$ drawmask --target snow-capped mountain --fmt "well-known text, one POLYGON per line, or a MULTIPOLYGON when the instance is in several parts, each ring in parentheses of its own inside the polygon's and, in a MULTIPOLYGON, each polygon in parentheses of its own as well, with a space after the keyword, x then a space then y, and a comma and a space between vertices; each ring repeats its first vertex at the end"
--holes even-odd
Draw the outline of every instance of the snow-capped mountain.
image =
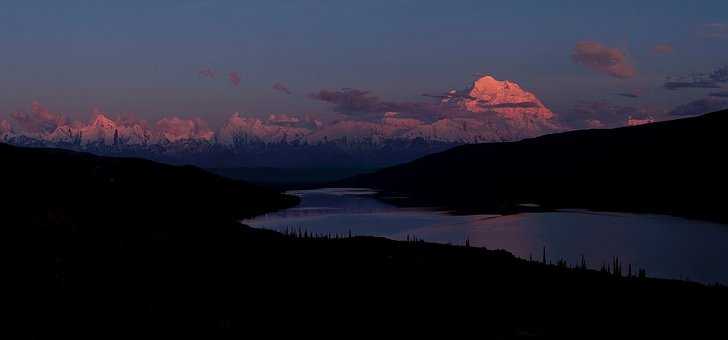
POLYGON ((451 90, 436 103, 420 103, 426 110, 390 112, 369 115, 365 118, 347 116, 342 119, 325 122, 310 116, 271 114, 265 119, 234 113, 218 131, 212 131, 203 120, 174 117, 164 117, 151 126, 140 120, 113 118, 98 110, 94 110, 90 122, 69 122, 61 115, 51 112, 35 102, 30 113, 15 113, 7 120, 0 121, 0 140, 21 145, 57 146, 108 154, 137 155, 166 161, 210 166, 211 161, 218 167, 222 161, 227 166, 300 165, 301 158, 311 158, 309 163, 332 162, 346 165, 363 161, 384 165, 405 161, 459 144, 518 140, 560 130, 552 113, 536 96, 510 81, 499 81, 488 75, 473 82, 471 87, 463 91, 451 90))
POLYGON ((533 94, 524 90, 516 83, 509 81, 499 81, 491 76, 484 76, 474 82, 473 86, 468 92, 468 97, 460 97, 469 111, 476 112, 486 112, 490 111, 495 112, 504 118, 513 119, 519 119, 524 116, 533 116, 545 120, 552 119, 555 115, 533 94))
POLYGON ((146 127, 139 123, 125 124, 114 121, 98 110, 94 110, 92 120, 87 124, 78 124, 58 126, 54 131, 45 136, 46 139, 53 142, 86 145, 93 144, 110 145, 145 145, 151 142, 152 138, 152 133, 146 127))
POLYGON ((311 119, 308 117, 302 118, 286 115, 278 115, 272 114, 265 120, 258 118, 241 116, 238 112, 231 116, 220 130, 217 137, 218 142, 227 145, 232 145, 242 143, 284 143, 297 142, 303 140, 322 124, 320 121, 311 119))

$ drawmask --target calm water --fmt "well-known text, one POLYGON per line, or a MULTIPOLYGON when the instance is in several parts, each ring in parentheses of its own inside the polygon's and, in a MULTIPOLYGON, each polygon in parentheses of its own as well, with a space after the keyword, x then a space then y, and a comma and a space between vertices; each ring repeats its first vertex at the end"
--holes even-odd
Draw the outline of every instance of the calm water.
POLYGON ((522 258, 534 257, 540 259, 543 247, 547 249, 547 258, 554 262, 564 258, 571 264, 577 263, 582 253, 590 267, 598 269, 603 263, 610 263, 612 257, 618 256, 624 264, 625 271, 630 262, 634 268, 646 268, 648 276, 693 280, 708 283, 728 283, 728 225, 719 224, 660 215, 644 215, 621 213, 603 213, 573 210, 543 213, 527 213, 509 216, 475 215, 457 216, 425 208, 399 208, 375 199, 371 191, 363 189, 321 189, 290 192, 303 198, 299 206, 243 222, 254 227, 280 230, 299 228, 315 233, 348 234, 382 236, 394 239, 406 239, 409 234, 431 242, 463 244, 468 237, 472 245, 496 249, 505 249, 522 258))

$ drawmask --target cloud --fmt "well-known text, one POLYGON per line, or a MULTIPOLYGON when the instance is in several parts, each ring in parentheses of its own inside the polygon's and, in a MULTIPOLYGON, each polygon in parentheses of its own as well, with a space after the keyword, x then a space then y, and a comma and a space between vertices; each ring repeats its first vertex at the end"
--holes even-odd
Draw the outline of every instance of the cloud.
POLYGON ((715 89, 721 88, 721 86, 715 82, 711 81, 705 81, 701 80, 699 81, 671 81, 665 82, 664 87, 669 90, 674 90, 688 88, 715 89))
POLYGON ((654 53, 661 54, 669 54, 673 53, 674 49, 672 45, 668 44, 658 44, 654 46, 653 51, 654 53))
POLYGON ((158 121, 155 126, 156 132, 171 142, 190 139, 212 140, 214 136, 214 132, 208 127, 207 123, 198 118, 186 119, 173 116, 163 118, 158 121))
POLYGON ((10 117, 17 126, 23 131, 29 133, 48 133, 65 124, 67 120, 59 113, 51 112, 36 101, 32 103, 31 113, 27 113, 23 111, 17 111, 10 114, 10 117))
MULTIPOLYGON (((385 101, 380 100, 377 96, 371 95, 370 91, 348 88, 336 91, 326 90, 322 90, 317 93, 310 94, 309 98, 329 103, 334 105, 333 111, 341 114, 352 115, 381 114, 388 112, 399 112, 411 118, 416 117, 420 119, 434 119, 442 115, 460 113, 464 112, 463 108, 453 103, 440 101, 436 103, 428 102, 407 102, 385 101)), ((451 96, 443 97, 436 98, 456 98, 451 96)))
POLYGON ((624 53, 620 50, 616 48, 610 48, 596 42, 580 42, 575 47, 571 57, 574 62, 590 68, 594 71, 609 75, 613 77, 624 79, 633 77, 636 73, 634 66, 628 61, 624 53))
POLYGON ((382 104, 377 96, 370 95, 369 91, 347 88, 338 91, 322 90, 317 93, 310 94, 309 98, 329 103, 334 105, 333 111, 349 115, 353 115, 387 111, 382 108, 382 104))
POLYGON ((216 76, 215 72, 213 69, 209 68, 204 68, 198 71, 198 76, 202 78, 207 78, 214 79, 216 76))
POLYGON ((728 83, 728 66, 721 66, 707 74, 703 73, 694 74, 675 78, 671 77, 668 77, 664 85, 665 88, 672 90, 687 88, 717 89, 722 88, 722 84, 728 83))
MULTIPOLYGON (((333 111, 341 114, 362 116, 369 114, 383 114, 389 112, 397 112, 409 118, 415 118, 427 121, 432 121, 445 116, 468 116, 473 114, 463 105, 461 100, 478 100, 468 94, 455 91, 451 91, 441 95, 423 94, 425 97, 441 99, 437 101, 406 101, 402 102, 394 101, 383 101, 369 91, 349 88, 336 91, 324 90, 309 95, 309 98, 333 104, 333 111)), ((540 104, 536 102, 522 102, 491 104, 478 101, 478 105, 485 109, 529 108, 540 108, 540 104)))
POLYGON ((292 93, 286 84, 285 84, 278 82, 273 85, 272 89, 286 94, 291 95, 292 93))
POLYGON ((728 39, 728 24, 722 23, 712 23, 703 25, 699 29, 699 35, 703 37, 714 39, 728 39))
POLYGON ((703 99, 697 100, 677 107, 670 112, 670 115, 677 116, 688 116, 699 115, 723 110, 728 108, 728 100, 721 99, 717 98, 709 97, 703 99))
POLYGON ((636 90, 629 92, 615 93, 615 95, 623 97, 635 99, 635 98, 639 98, 641 95, 641 91, 639 90, 636 90))
POLYGON ((728 92, 717 92, 716 93, 712 93, 708 96, 714 97, 723 98, 728 98, 728 92))
POLYGON ((233 86, 237 87, 239 86, 241 81, 241 77, 239 73, 237 72, 233 72, 229 73, 229 80, 233 86))
POLYGON ((478 99, 472 96, 468 94, 470 93, 459 92, 455 90, 450 91, 443 94, 422 94, 422 96, 426 97, 442 99, 459 99, 459 98, 471 100, 475 100, 478 99))

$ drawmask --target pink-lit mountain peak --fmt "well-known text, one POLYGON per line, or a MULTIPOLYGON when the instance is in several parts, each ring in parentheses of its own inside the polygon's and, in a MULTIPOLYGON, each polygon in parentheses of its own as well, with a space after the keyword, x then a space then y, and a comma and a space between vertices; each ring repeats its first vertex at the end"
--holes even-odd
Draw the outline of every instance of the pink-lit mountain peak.
POLYGON ((526 115, 541 119, 550 119, 554 117, 553 112, 546 107, 534 94, 525 90, 518 84, 509 80, 500 81, 490 75, 486 75, 476 80, 467 92, 468 96, 464 97, 464 104, 468 111, 475 112, 495 112, 507 118, 521 118, 526 115))
POLYGON ((113 131, 117 129, 117 124, 113 120, 108 117, 102 112, 95 108, 92 115, 92 120, 89 127, 93 127, 101 129, 113 131))

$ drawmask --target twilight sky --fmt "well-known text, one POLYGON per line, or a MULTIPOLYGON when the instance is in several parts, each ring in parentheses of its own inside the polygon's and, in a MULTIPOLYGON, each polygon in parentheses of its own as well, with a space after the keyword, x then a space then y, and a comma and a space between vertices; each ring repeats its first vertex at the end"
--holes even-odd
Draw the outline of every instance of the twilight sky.
POLYGON ((170 114, 186 117, 202 117, 217 126, 233 112, 252 114, 283 113, 331 113, 331 107, 307 96, 322 89, 353 88, 367 90, 386 100, 424 100, 421 94, 466 88, 475 73, 489 73, 500 79, 511 79, 534 93, 556 113, 566 115, 577 104, 587 102, 665 110, 727 89, 725 80, 712 89, 690 87, 673 90, 665 89, 665 76, 684 76, 697 72, 709 73, 728 62, 728 1, 519 1, 451 0, 313 1, 159 0, 153 1, 3 0, 0 19, 0 114, 29 108, 34 99, 71 117, 86 118, 94 106, 110 112, 130 112, 151 120, 170 114))

